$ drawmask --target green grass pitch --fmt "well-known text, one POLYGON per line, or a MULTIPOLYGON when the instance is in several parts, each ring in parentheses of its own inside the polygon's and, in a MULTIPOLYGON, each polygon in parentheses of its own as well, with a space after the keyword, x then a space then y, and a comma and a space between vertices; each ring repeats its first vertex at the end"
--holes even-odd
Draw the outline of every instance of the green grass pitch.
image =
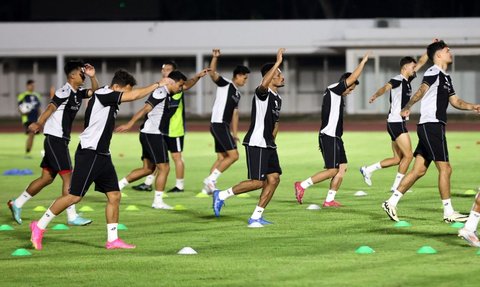
MULTIPOLYGON (((61 182, 59 178, 23 207, 23 226, 15 224, 5 203, 22 192, 29 182, 38 176, 43 136, 36 137, 32 159, 23 158, 24 134, 2 134, 0 142, 0 171, 16 168, 34 170, 33 176, 0 176, 0 224, 10 224, 14 231, 0 231, 0 286, 478 286, 480 254, 456 236, 457 229, 442 221, 442 209, 437 187, 437 172, 434 165, 401 201, 398 208, 400 218, 411 223, 412 227, 396 228, 379 206, 391 195, 388 191, 397 168, 382 169, 374 174, 372 187, 366 186, 358 170, 360 166, 373 163, 391 155, 390 140, 386 132, 348 132, 343 136, 349 161, 349 169, 336 199, 345 206, 337 209, 305 210, 309 204, 322 205, 329 183, 318 184, 306 191, 303 205, 297 204, 293 194, 293 181, 305 179, 323 168, 323 160, 318 149, 317 132, 284 132, 280 130, 277 140, 283 173, 280 185, 263 216, 276 224, 259 229, 248 229, 246 223, 257 202, 259 191, 251 192, 249 198, 232 198, 227 201, 220 218, 214 218, 210 198, 196 198, 215 156, 211 137, 208 133, 192 132, 187 134, 185 143, 186 189, 184 193, 171 195, 164 200, 172 206, 183 205, 188 210, 180 211, 154 210, 150 207, 154 193, 133 191, 129 186, 124 191, 128 197, 122 198, 120 221, 129 228, 118 233, 123 240, 138 245, 135 250, 105 250, 106 230, 104 215, 105 196, 91 189, 77 208, 88 205, 95 210, 83 214, 95 221, 87 227, 72 227, 66 231, 51 230, 55 224, 66 223, 66 215, 62 214, 53 221, 44 237, 44 250, 32 250, 28 223, 39 218, 43 214, 32 210, 37 206, 48 206, 60 193, 61 182), (425 245, 435 248, 439 253, 427 255, 417 254, 416 250, 425 245), (15 257, 10 254, 18 248, 27 248, 33 256, 15 257), (364 244, 376 250, 374 254, 356 254, 355 250, 364 244), (185 245, 194 248, 199 255, 176 255, 185 245), (356 197, 352 194, 359 190, 367 192, 366 197, 356 197), (124 211, 128 205, 136 205, 140 211, 124 211)), ((455 210, 468 213, 475 197, 463 193, 469 189, 476 189, 480 185, 479 134, 471 132, 448 132, 447 136, 452 167, 452 200, 455 210)), ((111 147, 112 156, 120 179, 141 164, 138 134, 114 134, 111 147)), ((227 188, 246 178, 244 150, 240 147, 240 160, 221 176, 218 183, 219 188, 227 188)), ((166 189, 173 187, 175 175, 173 165, 166 189)), ((74 134, 70 146, 72 156, 78 142, 78 135, 74 134)), ((416 134, 411 132, 412 142, 416 145, 416 134)))

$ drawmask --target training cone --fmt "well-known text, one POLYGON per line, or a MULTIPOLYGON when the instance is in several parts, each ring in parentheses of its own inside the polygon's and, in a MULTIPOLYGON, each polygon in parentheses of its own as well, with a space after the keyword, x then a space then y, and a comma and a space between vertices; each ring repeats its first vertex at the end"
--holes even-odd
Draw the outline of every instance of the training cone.
POLYGON ((139 208, 135 205, 128 205, 125 210, 128 211, 139 211, 139 208))
POLYGON ((15 256, 29 256, 33 255, 27 250, 22 248, 18 249, 17 249, 10 255, 15 256))
POLYGON ((44 206, 37 206, 32 210, 38 212, 43 212, 47 210, 44 206))
POLYGON ((188 210, 187 209, 185 206, 181 205, 175 205, 173 208, 173 210, 180 211, 188 210))
POLYGON ((201 198, 208 198, 209 196, 209 195, 202 192, 200 192, 194 197, 201 198))
POLYGON ((450 226, 454 228, 459 228, 457 229, 463 228, 465 224, 460 222, 454 222, 456 223, 452 223, 450 226))
POLYGON ((365 196, 368 194, 364 191, 360 190, 360 191, 355 192, 354 196, 359 196, 357 197, 365 196))
POLYGON ((250 195, 246 193, 243 193, 238 195, 235 197, 242 198, 249 198, 250 196, 250 195))
POLYGON ((192 248, 190 247, 184 247, 180 250, 179 250, 177 254, 184 255, 194 255, 198 253, 192 248))
POLYGON ((395 222, 394 227, 408 227, 412 226, 412 224, 406 221, 400 221, 396 223, 395 222))
POLYGON ((310 210, 319 210, 322 208, 318 205, 316 204, 311 204, 305 209, 310 210))
POLYGON ((94 211, 93 208, 92 208, 88 206, 83 206, 83 207, 79 209, 79 211, 84 212, 89 212, 94 211))
POLYGON ((467 190, 463 193, 466 195, 474 195, 477 193, 472 189, 468 189, 470 190, 467 190))
POLYGON ((52 226, 52 230, 69 230, 69 227, 67 225, 63 224, 56 224, 53 228, 52 226))
POLYGON ((360 254, 371 254, 375 252, 371 247, 367 246, 361 246, 355 250, 355 253, 360 254))
POLYGON ((7 231, 14 230, 14 228, 12 226, 5 224, 1 225, 0 226, 0 231, 7 231))
POLYGON ((417 250, 417 254, 435 254, 438 252, 435 249, 430 246, 422 246, 421 248, 417 250))
POLYGON ((117 227, 117 230, 128 230, 128 227, 127 229, 126 225, 119 223, 117 227))
POLYGON ((129 196, 127 194, 122 192, 121 194, 122 198, 126 198, 129 196))

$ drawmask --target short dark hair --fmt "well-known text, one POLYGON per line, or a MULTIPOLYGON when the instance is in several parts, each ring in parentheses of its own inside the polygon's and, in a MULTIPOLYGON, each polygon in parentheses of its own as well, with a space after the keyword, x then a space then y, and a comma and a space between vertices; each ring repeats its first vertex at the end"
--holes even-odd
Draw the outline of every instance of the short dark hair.
POLYGON ((80 68, 84 67, 84 62, 81 60, 73 60, 69 61, 65 64, 64 69, 65 75, 67 75, 67 76, 73 71, 80 68))
POLYGON ((26 83, 26 85, 34 84, 36 82, 32 79, 28 79, 26 83))
POLYGON ((439 50, 441 50, 449 46, 442 40, 439 41, 435 42, 434 42, 430 44, 427 48, 427 52, 428 58, 432 61, 433 61, 435 53, 439 50))
POLYGON ((409 64, 413 62, 413 63, 417 63, 417 62, 413 57, 407 56, 405 57, 403 57, 400 61, 400 67, 401 69, 404 65, 409 64))
MULTIPOLYGON (((349 75, 353 74, 351 72, 347 72, 345 73, 340 77, 339 82, 346 81, 347 78, 351 76, 349 75)), ((357 79, 354 83, 354 84, 359 85, 360 83, 357 79)))
POLYGON ((120 85, 118 86, 124 87, 128 85, 132 86, 132 87, 136 85, 137 83, 135 78, 129 73, 125 70, 124 69, 120 69, 116 71, 112 80, 111 85, 112 86, 115 84, 120 85))
POLYGON ((171 60, 165 61, 162 66, 163 69, 163 66, 167 65, 171 65, 173 68, 173 70, 177 70, 178 67, 176 63, 174 62, 176 61, 171 60))
POLYGON ((274 67, 275 63, 267 63, 262 66, 261 71, 262 77, 263 77, 274 67))
POLYGON ((168 78, 170 78, 174 80, 176 82, 181 81, 179 80, 187 81, 187 77, 182 73, 179 71, 172 71, 168 76, 168 78))
POLYGON ((239 74, 243 75, 251 73, 250 72, 250 71, 248 67, 241 65, 237 65, 233 71, 233 77, 234 77, 239 74))

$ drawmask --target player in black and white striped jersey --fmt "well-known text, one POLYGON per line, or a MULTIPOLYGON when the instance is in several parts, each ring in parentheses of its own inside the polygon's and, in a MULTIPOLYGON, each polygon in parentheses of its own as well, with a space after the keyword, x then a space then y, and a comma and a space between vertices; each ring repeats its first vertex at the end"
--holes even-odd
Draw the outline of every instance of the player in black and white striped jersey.
POLYGON ((217 73, 217 65, 220 54, 220 49, 213 49, 209 74, 213 81, 217 86, 215 100, 213 105, 211 118, 210 131, 214 139, 217 158, 210 170, 210 175, 204 179, 204 187, 202 192, 211 194, 216 188, 216 183, 221 174, 235 162, 237 161, 239 156, 236 143, 238 140, 238 124, 239 118, 238 109, 238 105, 241 95, 238 89, 246 84, 250 70, 244 66, 237 66, 233 72, 233 77, 230 81, 217 73))
POLYGON ((248 179, 226 190, 222 191, 217 190, 213 192, 213 206, 214 214, 218 217, 225 200, 235 195, 263 188, 258 204, 248 222, 248 227, 263 227, 264 225, 273 223, 263 219, 263 214, 264 210, 270 201, 280 181, 280 176, 282 172, 278 157, 275 140, 278 130, 278 124, 281 108, 282 100, 278 92, 279 88, 283 87, 285 80, 283 74, 279 68, 283 60, 284 48, 280 48, 277 53, 276 62, 266 64, 262 67, 261 71, 263 78, 261 84, 256 88, 252 102, 251 123, 248 131, 243 141, 246 150, 248 174, 248 179))
POLYGON ((31 235, 31 241, 35 249, 42 249, 42 239, 47 226, 57 215, 64 211, 67 207, 80 201, 86 193, 91 184, 95 182, 95 190, 106 194, 107 200, 105 213, 107 225, 107 242, 105 246, 107 249, 128 248, 135 248, 135 246, 123 242, 118 236, 118 229, 119 207, 121 196, 118 185, 118 180, 109 150, 111 139, 115 125, 115 121, 119 107, 122 102, 130 102, 145 97, 161 86, 171 82, 171 80, 163 80, 142 88, 132 89, 136 82, 135 77, 123 70, 119 70, 115 74, 110 85, 97 90, 94 95, 89 101, 85 116, 85 128, 80 137, 80 141, 75 156, 75 166, 68 195, 64 195, 56 199, 38 222, 34 221, 30 223, 31 235))
POLYGON ((391 188, 392 193, 397 188, 401 180, 405 175, 412 160, 413 156, 410 137, 406 125, 407 118, 401 116, 400 112, 409 100, 412 93, 411 82, 416 76, 416 72, 428 61, 428 57, 425 52, 417 63, 415 59, 411 57, 403 57, 400 61, 400 74, 394 77, 387 83, 373 94, 368 103, 372 103, 378 98, 390 90, 390 107, 387 122, 387 129, 392 141, 392 145, 393 157, 384 159, 369 166, 363 166, 360 170, 366 184, 372 186, 371 178, 374 171, 393 166, 398 165, 398 170, 391 188))
POLYGON ((420 178, 424 175, 433 160, 439 173, 438 186, 444 209, 443 218, 445 222, 463 222, 467 220, 467 216, 454 211, 451 201, 450 180, 452 169, 450 165, 445 133, 445 128, 447 121, 447 108, 449 103, 454 107, 461 110, 470 110, 480 112, 480 105, 468 103, 460 99, 455 92, 450 75, 445 72, 453 59, 449 46, 443 41, 437 41, 427 47, 428 58, 435 64, 425 72, 423 82, 418 90, 401 111, 401 116, 408 117, 412 106, 421 99, 420 118, 417 130, 419 141, 414 153, 415 160, 412 170, 408 172, 390 198, 381 205, 391 220, 399 221, 396 208, 399 201, 408 189, 420 178))
POLYGON ((325 169, 317 173, 301 182, 297 181, 294 185, 296 199, 301 205, 303 202, 303 197, 306 189, 315 184, 326 180, 331 179, 328 193, 322 207, 339 207, 342 205, 335 200, 335 196, 341 184, 347 169, 347 159, 342 138, 343 132, 343 121, 344 97, 350 94, 359 83, 358 79, 361 74, 370 54, 366 53, 356 69, 351 73, 347 72, 340 77, 339 82, 328 86, 323 97, 321 117, 322 121, 319 136, 319 144, 325 164, 325 169))

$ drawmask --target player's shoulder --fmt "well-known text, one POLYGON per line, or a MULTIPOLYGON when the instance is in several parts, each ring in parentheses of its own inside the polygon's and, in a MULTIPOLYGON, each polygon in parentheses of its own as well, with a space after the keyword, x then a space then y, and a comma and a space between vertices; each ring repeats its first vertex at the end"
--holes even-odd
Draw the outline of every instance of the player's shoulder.
POLYGON ((434 65, 430 67, 425 71, 424 76, 433 76, 437 75, 441 72, 442 72, 440 68, 438 66, 434 65))
POLYGON ((114 92, 109 86, 105 86, 100 88, 95 91, 95 94, 100 95, 110 94, 110 93, 114 92))
POLYGON ((70 96, 72 89, 72 88, 67 82, 65 85, 60 88, 56 90, 55 95, 56 96, 59 98, 66 98, 70 96))

